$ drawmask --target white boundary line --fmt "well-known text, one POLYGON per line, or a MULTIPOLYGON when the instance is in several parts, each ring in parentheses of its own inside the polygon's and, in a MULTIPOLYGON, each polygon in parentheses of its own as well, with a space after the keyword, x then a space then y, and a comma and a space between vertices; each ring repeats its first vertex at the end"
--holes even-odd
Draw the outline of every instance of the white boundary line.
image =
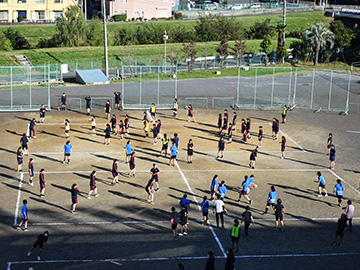
POLYGON ((354 187, 349 183, 334 172, 330 169, 327 170, 334 175, 336 177, 345 183, 356 192, 359 194, 360 194, 360 192, 354 187))
MULTIPOLYGON (((175 164, 179 171, 179 172, 188 188, 188 189, 190 192, 200 211, 201 211, 201 208, 199 203, 195 195, 194 197, 194 193, 188 181, 178 164, 176 160, 175 159, 175 164)), ((221 245, 220 239, 219 239, 211 225, 210 223, 208 227, 209 227, 224 257, 226 257, 226 253, 224 249, 222 243, 221 245)))
MULTIPOLYGON (((10 270, 12 265, 19 264, 37 264, 70 263, 80 263, 103 262, 132 262, 155 261, 163 261, 186 260, 204 260, 208 258, 204 256, 197 256, 189 257, 185 256, 183 257, 161 257, 139 258, 131 258, 105 259, 71 260, 55 260, 33 261, 17 261, 7 262, 7 269, 10 270)), ((266 254, 244 255, 238 255, 234 257, 238 259, 261 258, 277 258, 300 257, 317 257, 340 256, 347 256, 358 255, 360 252, 353 252, 349 253, 319 253, 297 254, 266 254)), ((224 259, 227 257, 219 256, 215 256, 215 258, 220 259, 224 259)))
MULTIPOLYGON (((64 123, 37 123, 37 127, 46 126, 60 126, 64 123)), ((172 123, 168 122, 162 122, 162 124, 167 125, 185 125, 190 123, 186 121, 188 120, 184 120, 184 122, 176 122, 172 123)), ((194 124, 204 125, 208 124, 210 125, 214 125, 214 122, 195 122, 194 124)), ((89 126, 89 122, 87 123, 71 123, 72 126, 80 126, 84 125, 89 126)), ((266 122, 252 122, 252 124, 259 125, 263 125, 270 124, 272 123, 266 122)), ((143 125, 142 121, 140 122, 131 123, 131 125, 143 125)), ((109 123, 107 122, 102 123, 97 122, 96 123, 100 125, 105 125, 109 123)), ((148 115, 151 120, 153 121, 151 117, 148 115)), ((149 112, 148 108, 147 110, 147 114, 149 112)))
POLYGON ((18 190, 16 206, 15 210, 14 219, 14 224, 12 225, 16 226, 18 224, 17 222, 19 206, 20 202, 21 194, 21 189, 23 181, 24 173, 21 173, 20 176, 19 182, 19 186, 18 190))
POLYGON ((360 131, 359 131, 345 130, 347 131, 345 132, 351 133, 355 133, 360 134, 360 131))
MULTIPOLYGON (((290 137, 284 132, 281 130, 278 131, 281 133, 287 138, 298 146, 303 152, 307 152, 304 148, 300 146, 297 142, 290 137)), ((267 124, 271 125, 273 124, 269 123, 267 124)))

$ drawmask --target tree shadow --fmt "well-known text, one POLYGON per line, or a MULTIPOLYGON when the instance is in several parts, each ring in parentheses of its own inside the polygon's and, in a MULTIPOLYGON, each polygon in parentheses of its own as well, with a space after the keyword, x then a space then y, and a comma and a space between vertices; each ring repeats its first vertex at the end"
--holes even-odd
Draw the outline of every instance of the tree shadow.
POLYGON ((114 161, 112 160, 116 159, 108 156, 97 154, 92 153, 90 154, 96 157, 109 160, 114 161))
POLYGON ((32 119, 18 116, 15 116, 15 118, 16 118, 30 122, 31 120, 32 122, 32 119))
POLYGON ((93 167, 97 169, 106 171, 111 172, 111 169, 107 168, 94 165, 90 165, 93 167))
POLYGON ((33 154, 33 156, 43 159, 51 161, 58 163, 62 163, 62 161, 60 160, 55 159, 50 157, 38 154, 33 154))
POLYGON ((15 131, 10 130, 6 129, 6 133, 7 132, 14 135, 21 136, 23 135, 19 133, 18 133, 15 131))
POLYGON ((0 164, 0 168, 2 168, 13 171, 15 171, 17 170, 6 165, 0 164))
MULTIPOLYGON (((35 196, 39 196, 39 194, 37 194, 24 188, 22 188, 21 191, 27 193, 28 193, 35 196)), ((2 183, 8 187, 13 188, 11 189, 19 190, 19 188, 20 187, 16 186, 6 183, 2 183)))
POLYGON ((47 135, 57 137, 61 137, 57 134, 52 133, 45 131, 39 131, 39 133, 47 135))
MULTIPOLYGON (((129 182, 131 181, 126 181, 122 179, 119 179, 119 182, 126 184, 127 184, 136 188, 144 188, 145 190, 145 186, 140 185, 135 183, 129 182)), ((127 176, 128 175, 124 176, 127 177, 127 176)))
POLYGON ((0 152, 1 151, 7 152, 12 154, 16 154, 16 151, 12 151, 4 148, 0 148, 0 152))
POLYGON ((13 176, 3 173, 0 173, 0 177, 7 178, 12 180, 19 181, 19 178, 17 178, 13 176))

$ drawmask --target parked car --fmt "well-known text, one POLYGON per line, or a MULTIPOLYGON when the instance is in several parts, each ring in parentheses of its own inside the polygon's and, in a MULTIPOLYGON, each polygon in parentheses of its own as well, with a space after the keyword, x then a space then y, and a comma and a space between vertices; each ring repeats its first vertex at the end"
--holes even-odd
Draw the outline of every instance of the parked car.
POLYGON ((250 5, 246 4, 242 4, 238 3, 236 4, 235 4, 231 6, 231 10, 239 10, 244 9, 250 5))
POLYGON ((207 10, 215 10, 217 7, 218 6, 214 3, 210 1, 206 1, 202 4, 204 5, 204 9, 207 10))
POLYGON ((259 4, 252 4, 251 7, 251 9, 260 9, 261 7, 261 5, 259 4))

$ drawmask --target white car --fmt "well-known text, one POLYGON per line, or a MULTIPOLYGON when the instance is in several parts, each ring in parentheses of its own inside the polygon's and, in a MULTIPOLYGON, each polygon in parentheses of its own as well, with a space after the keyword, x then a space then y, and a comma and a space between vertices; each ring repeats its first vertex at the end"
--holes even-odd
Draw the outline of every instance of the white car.
POLYGON ((204 9, 207 10, 215 10, 217 7, 217 5, 210 1, 206 1, 202 4, 204 5, 204 9))
POLYGON ((255 4, 251 5, 251 8, 254 9, 260 9, 261 7, 261 5, 259 4, 255 4))
POLYGON ((245 8, 249 5, 244 4, 240 4, 238 3, 236 4, 235 4, 231 6, 231 10, 240 10, 245 8))

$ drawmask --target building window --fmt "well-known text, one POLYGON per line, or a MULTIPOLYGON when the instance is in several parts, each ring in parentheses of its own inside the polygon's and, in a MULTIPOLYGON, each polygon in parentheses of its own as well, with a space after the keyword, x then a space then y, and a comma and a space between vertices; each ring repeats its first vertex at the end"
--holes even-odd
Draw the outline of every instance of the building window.
POLYGON ((17 3, 26 3, 26 0, 18 0, 17 3))
POLYGON ((62 3, 62 0, 54 0, 54 3, 62 3))
POLYGON ((120 3, 127 3, 127 0, 119 0, 120 3))
POLYGON ((6 20, 7 22, 8 18, 8 11, 0 11, 0 20, 6 20))
POLYGON ((36 19, 39 20, 45 20, 45 11, 36 11, 36 19))
POLYGON ((55 19, 63 17, 62 16, 63 12, 61 11, 54 11, 54 17, 55 19))
POLYGON ((0 0, 0 3, 8 3, 8 0, 0 0))
POLYGON ((45 0, 36 0, 36 3, 39 4, 44 4, 45 2, 45 0))

